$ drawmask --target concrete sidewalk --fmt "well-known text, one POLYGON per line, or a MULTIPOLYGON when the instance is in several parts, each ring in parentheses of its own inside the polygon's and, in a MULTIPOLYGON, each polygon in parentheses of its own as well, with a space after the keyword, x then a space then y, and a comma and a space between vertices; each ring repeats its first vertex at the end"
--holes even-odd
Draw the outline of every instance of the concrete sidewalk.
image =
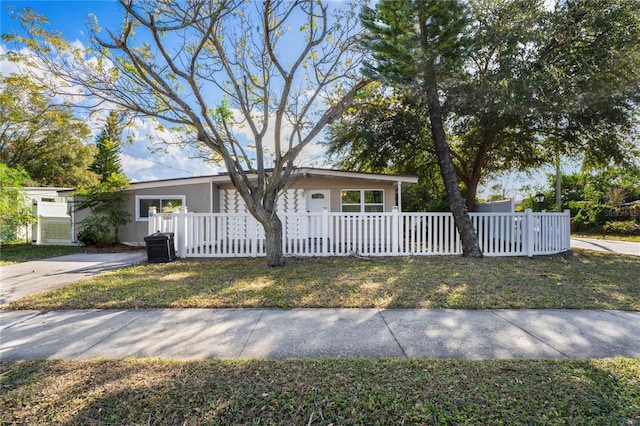
POLYGON ((280 310, 274 309, 155 309, 151 310, 91 310, 47 312, 0 311, 0 359, 7 360, 43 358, 66 359, 145 357, 180 359, 241 358, 269 359, 335 357, 372 357, 490 359, 573 359, 615 357, 640 357, 640 312, 564 310, 448 310, 309 309, 280 310))

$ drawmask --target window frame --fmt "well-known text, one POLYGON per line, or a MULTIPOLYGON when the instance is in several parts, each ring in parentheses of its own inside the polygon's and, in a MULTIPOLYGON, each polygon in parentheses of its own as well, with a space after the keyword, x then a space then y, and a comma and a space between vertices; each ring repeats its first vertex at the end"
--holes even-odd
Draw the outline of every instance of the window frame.
POLYGON ((375 189, 358 189, 355 188, 351 189, 340 189, 340 212, 345 213, 381 213, 385 212, 385 190, 377 188, 375 189), (382 202, 378 203, 366 203, 365 193, 368 191, 377 191, 381 192, 382 196, 382 202), (343 203, 343 194, 346 192, 360 192, 360 202, 356 204, 357 203, 343 203), (383 210, 379 211, 366 211, 367 206, 381 206, 383 210), (359 206, 359 211, 345 211, 344 208, 346 206, 359 206))
MULTIPOLYGON (((140 200, 159 200, 161 207, 164 200, 171 200, 180 199, 182 202, 182 206, 186 206, 186 195, 135 195, 135 220, 138 222, 148 222, 150 217, 141 217, 140 204, 140 200)), ((156 213, 161 213, 160 211, 156 213)))

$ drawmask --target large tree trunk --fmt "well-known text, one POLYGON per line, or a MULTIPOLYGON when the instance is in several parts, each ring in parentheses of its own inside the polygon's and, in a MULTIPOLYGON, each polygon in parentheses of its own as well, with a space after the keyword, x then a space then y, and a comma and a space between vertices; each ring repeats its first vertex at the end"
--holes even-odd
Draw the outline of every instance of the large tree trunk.
MULTIPOLYGON (((454 217, 454 221, 462 242, 464 256, 473 257, 483 257, 476 232, 473 226, 465 203, 460 192, 459 186, 448 143, 447 143, 441 116, 440 106, 437 96, 429 95, 430 89, 427 94, 429 107, 429 113, 433 138, 438 161, 450 207, 454 217)), ((437 88, 433 93, 437 93, 437 88)))
POLYGON ((282 229, 282 223, 277 214, 273 214, 267 221, 260 223, 263 225, 265 232, 265 247, 268 267, 280 267, 285 265, 285 261, 283 252, 282 229))
POLYGON ((474 179, 467 183, 466 204, 468 211, 471 212, 476 211, 476 202, 477 192, 479 181, 474 179))
MULTIPOLYGON (((473 257, 483 257, 476 232, 472 224, 467 208, 460 192, 456 171, 449 146, 446 140, 439 97, 434 58, 427 55, 428 59, 424 63, 423 87, 427 99, 431 128, 435 149, 449 204, 454 217, 454 221, 462 242, 464 256, 473 257)), ((429 50, 428 42, 426 38, 426 17, 420 16, 423 48, 426 54, 429 50)), ((421 8, 421 15, 424 9, 421 8)))

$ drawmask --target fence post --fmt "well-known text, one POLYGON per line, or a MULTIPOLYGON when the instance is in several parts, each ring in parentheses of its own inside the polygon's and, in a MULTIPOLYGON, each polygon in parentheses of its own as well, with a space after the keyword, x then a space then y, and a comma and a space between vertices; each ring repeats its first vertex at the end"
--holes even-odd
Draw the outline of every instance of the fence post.
POLYGON ((188 231, 187 216, 188 210, 186 206, 183 206, 179 208, 176 218, 175 237, 175 242, 177 246, 178 257, 185 258, 187 254, 187 235, 188 231))
POLYGON ((399 215, 399 211, 398 207, 392 207, 392 216, 391 233, 392 253, 394 256, 398 255, 398 248, 400 235, 399 228, 400 219, 399 215))
POLYGON ((157 229, 156 224, 157 220, 156 211, 157 210, 155 206, 151 206, 148 210, 148 235, 155 234, 153 233, 159 232, 159 229, 157 229))
POLYGON ((39 215, 37 217, 37 225, 36 229, 37 231, 36 240, 36 245, 40 245, 42 242, 42 225, 43 217, 39 215))
POLYGON ((526 252, 528 257, 532 257, 534 252, 535 232, 534 225, 534 221, 532 209, 525 209, 526 225, 525 233, 526 237, 526 252))
POLYGON ((248 226, 251 222, 251 227, 247 227, 250 231, 251 247, 251 257, 257 258, 258 252, 258 236, 260 224, 253 216, 247 214, 247 220, 246 222, 248 226))
POLYGON ((571 228, 571 218, 569 209, 564 209, 564 223, 563 243, 563 247, 564 251, 570 250, 571 228))
POLYGON ((322 239, 322 252, 323 256, 328 256, 329 250, 329 227, 328 208, 323 206, 322 213, 322 235, 321 233, 322 239))

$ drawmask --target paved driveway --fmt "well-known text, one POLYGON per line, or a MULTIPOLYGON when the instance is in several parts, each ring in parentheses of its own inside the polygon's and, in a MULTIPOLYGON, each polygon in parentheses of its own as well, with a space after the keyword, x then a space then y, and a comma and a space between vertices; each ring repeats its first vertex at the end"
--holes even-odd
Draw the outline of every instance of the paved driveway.
POLYGON ((571 238, 571 248, 589 249, 591 250, 604 251, 614 253, 627 254, 640 256, 640 243, 634 242, 627 242, 612 240, 578 238, 577 238, 571 238))
POLYGON ((10 302, 28 295, 48 290, 81 280, 102 272, 146 261, 147 257, 146 252, 127 252, 125 253, 82 253, 56 257, 0 267, 0 304, 10 302))

